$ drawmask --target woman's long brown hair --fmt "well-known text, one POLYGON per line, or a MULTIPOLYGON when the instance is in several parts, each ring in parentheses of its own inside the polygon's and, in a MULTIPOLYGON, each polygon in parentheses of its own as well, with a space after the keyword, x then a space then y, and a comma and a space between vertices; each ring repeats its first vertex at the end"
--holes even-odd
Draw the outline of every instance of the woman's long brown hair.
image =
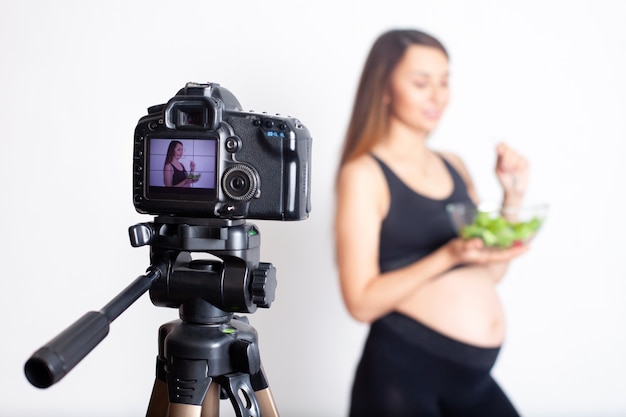
POLYGON ((433 47, 441 50, 448 58, 448 54, 442 43, 429 34, 416 30, 410 29, 406 30, 396 29, 384 33, 378 37, 371 49, 364 66, 358 86, 351 116, 345 137, 340 163, 340 167, 349 160, 353 158, 369 152, 387 131, 389 122, 388 106, 384 104, 384 96, 389 86, 389 80, 392 72, 410 45, 419 45, 433 47))
POLYGON ((170 163, 171 163, 174 158, 175 153, 175 149, 178 144, 183 145, 183 143, 179 141, 175 140, 172 140, 169 145, 168 148, 164 164, 164 168, 170 163))

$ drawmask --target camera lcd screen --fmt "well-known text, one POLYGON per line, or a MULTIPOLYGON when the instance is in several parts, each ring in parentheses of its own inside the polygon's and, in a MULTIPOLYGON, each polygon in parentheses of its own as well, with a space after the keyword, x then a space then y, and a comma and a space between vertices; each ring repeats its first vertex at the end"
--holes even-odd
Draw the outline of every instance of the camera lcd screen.
POLYGON ((147 162, 148 176, 148 198, 153 199, 211 201, 216 195, 217 140, 210 138, 149 138, 147 154, 150 156, 147 162))

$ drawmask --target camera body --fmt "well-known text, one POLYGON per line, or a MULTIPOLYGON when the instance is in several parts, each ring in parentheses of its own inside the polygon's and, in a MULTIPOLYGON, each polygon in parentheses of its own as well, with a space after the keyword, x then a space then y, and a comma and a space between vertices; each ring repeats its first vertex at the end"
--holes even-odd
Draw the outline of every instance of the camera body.
POLYGON ((138 121, 134 135, 133 172, 133 201, 137 211, 146 214, 200 218, 287 220, 302 220, 307 218, 310 210, 311 147, 312 139, 307 128, 295 118, 243 111, 236 97, 228 90, 215 83, 188 83, 185 87, 166 103, 150 107, 147 114, 138 121))

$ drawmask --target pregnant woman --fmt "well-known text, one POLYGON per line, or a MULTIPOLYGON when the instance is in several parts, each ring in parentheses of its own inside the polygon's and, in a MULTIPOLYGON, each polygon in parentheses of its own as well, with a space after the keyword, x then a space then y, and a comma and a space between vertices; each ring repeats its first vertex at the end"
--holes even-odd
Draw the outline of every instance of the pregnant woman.
MULTIPOLYGON (((429 135, 438 124, 449 100, 449 71, 447 50, 436 38, 418 30, 392 30, 381 35, 373 45, 362 73, 346 137, 337 179, 336 254, 342 293, 348 311, 357 320, 371 324, 353 384, 350 416, 448 416, 505 417, 518 415, 513 405, 491 376, 490 372, 505 336, 505 319, 495 287, 505 274, 509 262, 526 251, 525 246, 495 251, 485 248, 480 239, 462 240, 456 236, 445 209, 448 202, 478 202, 475 189, 462 161, 454 154, 435 151, 428 146, 429 135)), ((525 193, 528 174, 527 160, 503 143, 495 149, 495 172, 503 190, 503 205, 519 206, 525 193)))

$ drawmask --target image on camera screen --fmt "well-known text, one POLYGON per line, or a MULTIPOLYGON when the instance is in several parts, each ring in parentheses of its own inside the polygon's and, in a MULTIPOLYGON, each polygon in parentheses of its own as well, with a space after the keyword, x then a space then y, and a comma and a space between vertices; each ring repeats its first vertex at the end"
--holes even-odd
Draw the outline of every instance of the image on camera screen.
POLYGON ((149 142, 149 186, 151 192, 160 194, 165 193, 171 195, 181 194, 186 195, 195 190, 214 190, 216 181, 216 151, 217 139, 169 138, 151 138, 149 142))

